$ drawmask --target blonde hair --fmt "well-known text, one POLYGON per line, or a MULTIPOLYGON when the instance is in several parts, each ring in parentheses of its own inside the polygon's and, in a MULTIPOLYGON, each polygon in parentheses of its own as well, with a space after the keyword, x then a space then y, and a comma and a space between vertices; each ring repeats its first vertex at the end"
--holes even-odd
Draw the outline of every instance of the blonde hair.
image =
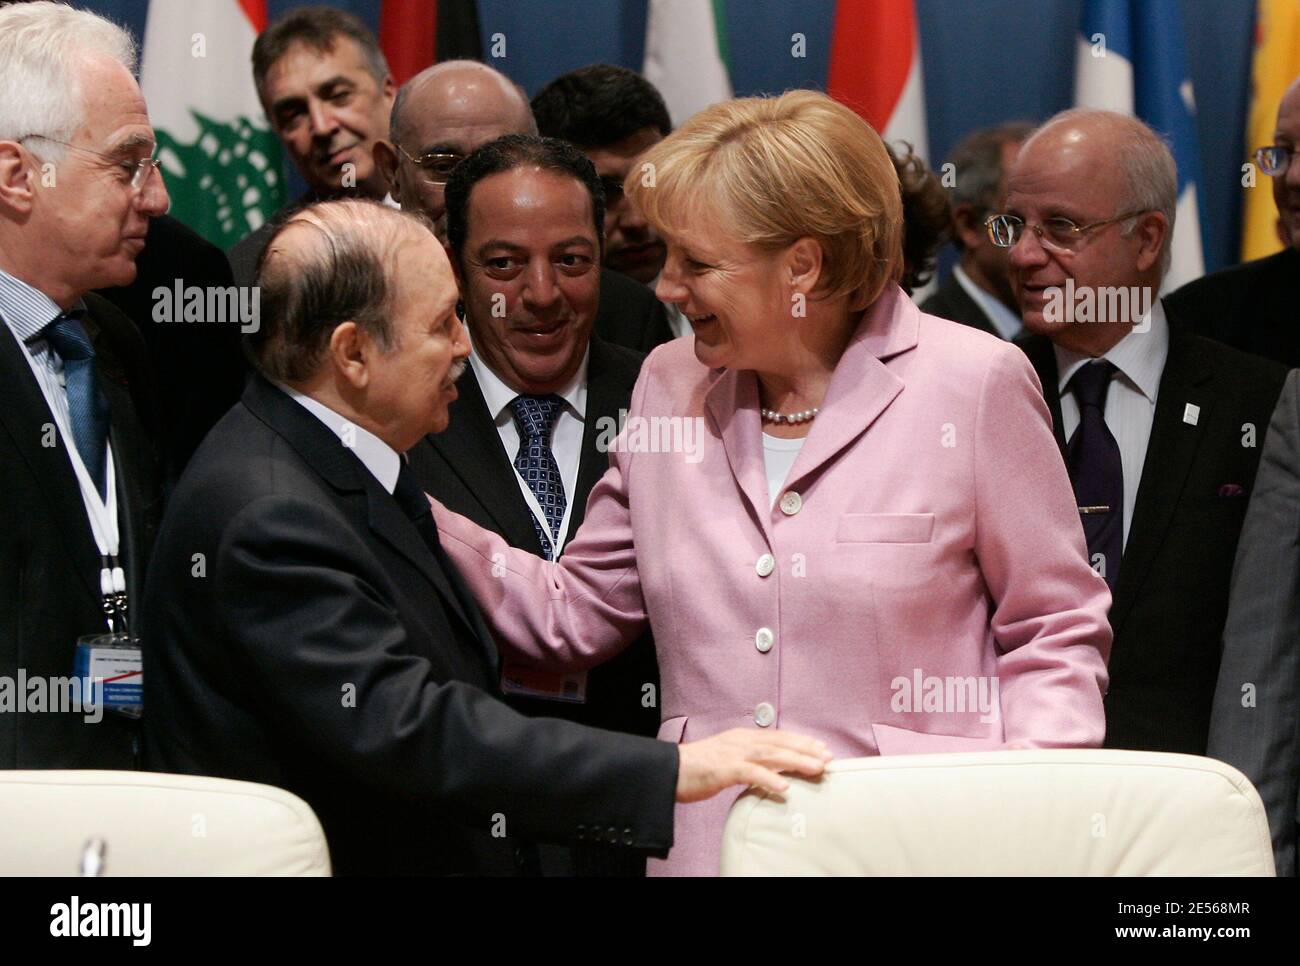
POLYGON ((729 236, 765 251, 779 251, 805 236, 819 241, 824 259, 818 295, 831 299, 848 296, 863 306, 874 302, 887 285, 902 276, 903 215, 899 179, 882 140, 855 112, 817 91, 795 90, 776 97, 735 99, 706 108, 644 154, 625 180, 625 191, 655 230, 670 237, 699 222, 703 210, 713 209, 729 236))

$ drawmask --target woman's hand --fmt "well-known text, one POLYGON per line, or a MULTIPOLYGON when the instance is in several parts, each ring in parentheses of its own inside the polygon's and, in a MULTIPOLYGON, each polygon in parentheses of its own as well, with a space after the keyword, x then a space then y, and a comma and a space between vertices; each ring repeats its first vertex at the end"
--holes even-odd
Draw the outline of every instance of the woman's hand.
POLYGON ((788 772, 808 777, 818 777, 832 756, 823 741, 780 731, 735 728, 705 739, 681 745, 676 800, 684 804, 705 800, 734 785, 752 785, 773 793, 783 792, 790 784, 777 773, 788 772))

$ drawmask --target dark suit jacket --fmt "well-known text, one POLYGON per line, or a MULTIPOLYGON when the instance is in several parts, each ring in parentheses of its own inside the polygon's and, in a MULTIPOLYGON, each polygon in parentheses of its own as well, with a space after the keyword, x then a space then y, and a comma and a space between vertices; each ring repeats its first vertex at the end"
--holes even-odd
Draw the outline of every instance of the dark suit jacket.
MULTIPOLYGON (((54 447, 44 447, 45 427, 54 421, 21 347, 6 326, 0 330, 0 490, 6 502, 5 523, 0 529, 0 674, 13 678, 22 668, 29 677, 69 677, 73 672, 77 637, 108 632, 100 595, 100 561, 68 452, 60 435, 54 447)), ((154 442, 153 401, 145 346, 133 324, 106 301, 90 293, 84 299, 88 314, 83 324, 95 348, 98 378, 111 410, 110 438, 116 471, 121 549, 127 574, 129 599, 138 619, 144 575, 161 510, 158 462, 154 442)), ((107 711, 99 723, 86 723, 82 713, 9 713, 0 713, 0 768, 83 768, 130 769, 137 766, 138 727, 134 723, 107 711)))
MULTIPOLYGON (((501 535, 513 546, 539 555, 543 553, 509 455, 504 450, 472 368, 467 368, 458 385, 459 397, 450 407, 450 425, 444 433, 428 436, 409 452, 411 464, 426 491, 452 510, 501 535)), ((589 672, 586 704, 507 697, 512 706, 529 715, 565 718, 593 726, 654 737, 660 720, 657 704, 648 708, 642 705, 643 687, 652 683, 658 695, 658 670, 651 636, 647 634, 610 662, 589 672)), ((591 489, 609 467, 608 453, 596 449, 604 418, 618 422, 620 410, 627 410, 642 359, 638 353, 592 338, 588 368, 587 415, 568 535, 572 536, 580 526, 591 489)))
POLYGON ((1227 268, 1184 285, 1165 299, 1171 320, 1186 326, 1198 334, 1293 367, 1300 366, 1300 268, 1300 253, 1292 247, 1280 253, 1227 268))
POLYGON ((1001 338, 1001 335, 987 315, 965 290, 953 274, 949 274, 936 291, 919 306, 923 312, 961 323, 1001 338))
MULTIPOLYGON (((1107 725, 1105 747, 1204 754, 1217 675, 1233 560, 1266 431, 1286 375, 1285 368, 1171 327, 1168 357, 1160 382, 1151 435, 1110 614, 1114 638, 1109 664, 1111 684, 1105 702, 1107 725), (1183 417, 1188 402, 1201 407, 1196 425, 1190 425, 1183 417)), ((1040 335, 1018 340, 1038 373, 1064 455, 1056 360, 1051 342, 1040 335)))
POLYGON ((131 285, 100 292, 136 323, 147 345, 155 375, 167 482, 172 485, 205 435, 241 396, 248 370, 240 343, 241 333, 239 319, 219 319, 155 321, 155 289, 162 286, 172 292, 177 282, 206 290, 232 286, 235 280, 224 253, 177 220, 165 215, 151 220, 145 249, 137 259, 137 278, 131 285))
POLYGON ((1240 769, 1256 787, 1268 813, 1278 876, 1297 875, 1297 824, 1300 820, 1300 547, 1300 370, 1292 370, 1273 416, 1233 570, 1230 607, 1223 637, 1223 656, 1215 699, 1207 753, 1240 769))
POLYGON ((677 753, 661 741, 586 729, 565 721, 525 719, 492 696, 497 678, 495 650, 482 618, 445 554, 433 554, 395 501, 331 431, 280 390, 256 376, 242 398, 202 444, 169 502, 146 595, 146 761, 154 769, 252 780, 286 788, 304 798, 321 817, 337 872, 345 873, 510 873, 523 866, 522 840, 535 838, 566 843, 591 838, 661 853, 671 845, 677 753))
POLYGON ((598 314, 594 326, 595 335, 607 342, 646 354, 659 345, 674 338, 664 307, 650 288, 618 272, 602 268, 601 273, 598 314))

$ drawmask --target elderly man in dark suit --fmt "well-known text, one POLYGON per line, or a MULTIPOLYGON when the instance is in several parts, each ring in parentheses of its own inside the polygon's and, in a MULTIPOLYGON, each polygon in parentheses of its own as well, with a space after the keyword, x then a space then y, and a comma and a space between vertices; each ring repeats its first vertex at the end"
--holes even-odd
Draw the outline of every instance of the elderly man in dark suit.
POLYGON ((288 788, 310 803, 322 820, 336 870, 347 873, 516 874, 537 869, 532 839, 663 853, 672 843, 673 802, 703 799, 738 781, 784 785, 771 766, 819 773, 824 756, 814 742, 787 735, 763 742, 743 730, 676 751, 664 742, 516 714, 496 697, 498 674, 495 646, 479 612, 442 548, 427 498, 403 454, 428 433, 444 430, 469 345, 456 314, 457 290, 443 249, 419 219, 364 200, 324 202, 298 213, 270 240, 259 271, 264 323, 251 342, 259 375, 199 448, 169 503, 145 600, 146 759, 151 768, 259 781, 288 788))
MULTIPOLYGON (((136 80, 134 43, 120 28, 92 14, 49 3, 30 3, 0 9, 0 180, 0 484, 7 505, 0 545, 0 674, 10 680, 44 681, 51 692, 74 673, 79 638, 108 632, 106 605, 137 604, 160 504, 157 460, 147 419, 152 416, 146 351, 138 330, 92 289, 132 282, 150 218, 165 212, 169 198, 150 156, 155 138, 136 80)), ((136 723, 113 712, 96 721, 80 707, 17 708, 0 703, 0 768, 133 768, 136 764, 136 723)))
MULTIPOLYGON (((446 242, 445 186, 455 165, 481 145, 507 134, 537 135, 537 127, 528 102, 522 91, 502 73, 473 61, 447 61, 426 69, 402 86, 393 105, 389 140, 374 145, 377 165, 391 183, 393 198, 403 207, 419 211, 431 219, 440 238, 446 242)), ((647 287, 610 269, 600 271, 600 297, 594 331, 607 342, 644 352, 673 337, 664 306, 647 287)))
POLYGON ((1109 664, 1111 683, 1106 700, 1107 747, 1205 754, 1232 563, 1268 422, 1285 379, 1285 368, 1184 332, 1167 321, 1157 293, 1168 262, 1176 199, 1176 171, 1171 154, 1158 136, 1138 120, 1110 112, 1077 110, 1058 115, 1026 141, 1009 176, 1006 210, 989 227, 994 241, 1009 247, 1011 279, 1029 335, 1021 344, 1037 370, 1074 486, 1091 560, 1113 589, 1110 617, 1115 636, 1109 664))
POLYGON ((1221 270, 1184 285, 1166 299, 1172 318, 1202 335, 1290 366, 1300 366, 1300 324, 1296 323, 1300 301, 1300 77, 1291 84, 1280 103, 1272 144, 1256 151, 1256 162, 1263 173, 1271 176, 1271 188, 1279 214, 1279 228, 1285 247, 1278 253, 1221 270))
POLYGON ((1231 599, 1223 639, 1223 654, 1211 721, 1207 754, 1238 767, 1255 784, 1267 809, 1278 876, 1297 875, 1297 826, 1300 821, 1300 545, 1300 371, 1291 370, 1272 421, 1263 451, 1254 493, 1245 520, 1232 577, 1231 599))

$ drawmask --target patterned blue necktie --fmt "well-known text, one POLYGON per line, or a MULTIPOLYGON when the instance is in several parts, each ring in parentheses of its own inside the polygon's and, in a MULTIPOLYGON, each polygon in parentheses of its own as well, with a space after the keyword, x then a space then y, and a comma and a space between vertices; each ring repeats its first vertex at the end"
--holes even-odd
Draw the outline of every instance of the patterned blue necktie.
POLYGON ((60 314, 40 332, 62 361, 71 426, 77 450, 102 498, 106 498, 107 488, 106 465, 106 448, 110 424, 109 404, 98 384, 94 365, 95 351, 80 321, 83 311, 60 314))
MULTIPOLYGON (((520 436, 520 446, 514 462, 515 467, 536 498, 545 516, 551 532, 558 538, 567 504, 562 478, 550 444, 552 430, 563 406, 563 400, 554 395, 542 396, 520 395, 512 401, 511 406, 520 436)), ((554 560, 555 552, 552 540, 534 515, 533 522, 540 543, 549 558, 554 560)))

